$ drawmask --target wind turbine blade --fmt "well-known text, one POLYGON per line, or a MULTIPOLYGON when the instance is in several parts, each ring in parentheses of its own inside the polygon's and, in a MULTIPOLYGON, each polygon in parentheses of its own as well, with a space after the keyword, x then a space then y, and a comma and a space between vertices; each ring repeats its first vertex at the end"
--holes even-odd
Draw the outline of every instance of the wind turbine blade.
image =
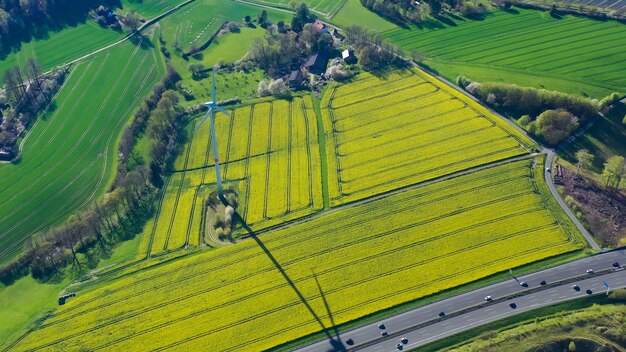
POLYGON ((195 134, 197 131, 203 124, 212 113, 212 108, 209 108, 209 109, 198 125, 196 127, 193 132, 195 134))
POLYGON ((232 117, 226 110, 219 106, 216 106, 217 111, 218 110, 227 116, 232 119, 232 117))
POLYGON ((215 71, 215 66, 212 71, 212 100, 214 104, 217 104, 216 97, 216 88, 215 71))

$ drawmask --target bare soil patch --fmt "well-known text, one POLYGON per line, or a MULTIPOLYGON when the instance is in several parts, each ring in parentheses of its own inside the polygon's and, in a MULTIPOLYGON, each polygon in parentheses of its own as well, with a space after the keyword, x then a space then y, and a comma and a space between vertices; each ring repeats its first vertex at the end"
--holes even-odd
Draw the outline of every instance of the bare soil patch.
POLYGON ((613 247, 621 245, 626 245, 626 192, 612 189, 606 189, 592 180, 576 174, 567 168, 562 168, 563 172, 563 187, 562 191, 569 205, 574 208, 576 215, 587 223, 589 229, 598 240, 603 247, 613 247))

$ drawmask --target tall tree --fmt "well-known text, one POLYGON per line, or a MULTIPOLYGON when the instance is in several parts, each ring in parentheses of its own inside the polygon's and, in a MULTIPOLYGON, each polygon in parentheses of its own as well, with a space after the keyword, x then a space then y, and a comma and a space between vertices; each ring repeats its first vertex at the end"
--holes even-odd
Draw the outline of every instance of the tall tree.
POLYGON ((575 154, 577 161, 576 175, 578 175, 580 170, 583 169, 588 169, 591 165, 594 159, 594 155, 590 153, 587 149, 582 149, 578 151, 575 154))
POLYGON ((31 82, 33 82, 38 89, 41 94, 44 94, 42 87, 42 70, 40 64, 36 60, 32 58, 28 58, 26 62, 25 70, 28 77, 31 82))
POLYGON ((620 184, 626 173, 624 162, 624 157, 616 155, 607 159, 604 165, 603 173, 602 173, 605 178, 605 186, 608 187, 615 184, 615 187, 619 187, 620 184))

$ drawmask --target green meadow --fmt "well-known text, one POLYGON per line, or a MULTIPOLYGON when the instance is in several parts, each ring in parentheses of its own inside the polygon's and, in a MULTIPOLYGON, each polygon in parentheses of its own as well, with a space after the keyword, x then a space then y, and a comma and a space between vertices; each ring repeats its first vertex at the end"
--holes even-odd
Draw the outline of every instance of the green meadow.
POLYGON ((384 36, 407 51, 418 50, 426 57, 425 64, 446 78, 453 80, 460 74, 476 81, 500 81, 599 98, 603 97, 614 91, 626 93, 626 77, 623 73, 623 64, 626 60, 626 51, 622 50, 626 42, 626 25, 613 21, 601 21, 568 15, 557 18, 552 18, 548 12, 513 8, 508 11, 496 10, 479 20, 446 17, 443 21, 433 20, 424 22, 420 28, 413 26, 409 29, 396 29, 384 32, 384 36))
POLYGON ((17 65, 23 65, 28 58, 35 58, 43 68, 45 70, 64 64, 123 38, 126 33, 103 28, 93 21, 87 21, 86 23, 64 29, 62 31, 49 33, 46 37, 33 40, 22 44, 20 49, 11 53, 0 59, 0 77, 8 69, 17 65))
POLYGON ((0 164, 0 183, 12 186, 0 189, 0 245, 0 264, 12 258, 22 250, 23 243, 32 235, 59 223, 83 206, 101 196, 110 182, 117 162, 117 141, 123 127, 131 117, 134 110, 164 73, 164 67, 156 49, 139 47, 127 42, 74 65, 71 69, 64 85, 47 111, 43 112, 39 120, 25 137, 21 159, 15 164, 0 164))

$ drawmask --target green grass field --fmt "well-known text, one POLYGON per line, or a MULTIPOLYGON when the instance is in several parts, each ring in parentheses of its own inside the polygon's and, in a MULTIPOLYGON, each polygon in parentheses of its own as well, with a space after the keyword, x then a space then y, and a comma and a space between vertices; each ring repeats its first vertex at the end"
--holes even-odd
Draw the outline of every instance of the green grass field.
MULTIPOLYGON (((209 68, 221 62, 232 63, 244 57, 247 53, 253 41, 264 36, 265 32, 262 28, 253 28, 243 27, 240 33, 228 33, 215 39, 208 48, 199 54, 184 60, 176 55, 172 58, 171 63, 181 75, 183 79, 180 86, 191 91, 195 99, 181 104, 186 105, 191 105, 210 100, 212 87, 210 77, 199 80, 194 80, 188 68, 190 64, 200 63, 209 68)), ((217 94, 220 100, 236 97, 245 98, 252 98, 256 96, 259 81, 265 78, 263 71, 258 69, 247 73, 237 71, 231 72, 219 71, 216 75, 217 94)))
POLYGON ((17 164, 0 164, 0 183, 12 186, 0 189, 0 219, 0 262, 4 262, 20 252, 23 244, 31 235, 63 221, 70 215, 86 204, 101 196, 110 182, 117 158, 117 139, 123 127, 131 117, 134 109, 164 73, 164 67, 156 49, 147 50, 125 43, 74 66, 53 105, 33 127, 24 144, 21 161, 17 164))
POLYGON ((626 156, 626 126, 621 122, 626 113, 626 105, 622 103, 618 103, 614 109, 604 117, 598 117, 587 131, 581 136, 561 150, 558 154, 574 165, 577 161, 575 157, 576 152, 581 149, 588 149, 595 157, 592 167, 592 171, 597 174, 601 174, 604 164, 609 157, 616 155, 626 156))
POLYGON ((361 4, 359 0, 346 0, 338 13, 330 21, 340 27, 346 27, 352 25, 358 25, 375 32, 380 32, 393 29, 398 27, 394 24, 380 17, 363 6, 361 4))
POLYGON ((336 205, 356 200, 480 165, 528 153, 532 142, 480 106, 453 89, 437 81, 421 71, 408 70, 381 78, 368 74, 362 74, 351 83, 337 86, 327 91, 321 103, 327 139, 326 143, 329 167, 329 183, 331 204, 336 205))
MULTIPOLYGON (((194 47, 199 47, 206 43, 221 26, 224 22, 231 21, 242 22, 244 17, 249 14, 253 19, 264 10, 251 5, 242 4, 234 1, 210 0, 198 0, 184 7, 172 15, 165 18, 161 22, 164 28, 164 36, 172 52, 176 42, 184 52, 188 51, 194 47)), ((285 21, 289 20, 291 15, 286 13, 271 10, 267 10, 269 21, 276 22, 281 20, 285 21)))
MULTIPOLYGON (((322 15, 328 19, 331 19, 342 7, 347 0, 303 0, 308 5, 309 9, 318 14, 322 15)), ((291 8, 289 6, 291 0, 252 0, 251 2, 257 3, 263 5, 278 7, 287 9, 291 8)))
POLYGON ((541 175, 542 164, 532 167, 532 160, 524 160, 436 183, 351 208, 338 211, 316 219, 262 235, 257 242, 250 240, 122 277, 106 286, 78 294, 77 298, 56 309, 52 316, 16 345, 15 349, 56 351, 82 348, 93 350, 231 350, 244 345, 251 350, 262 350, 322 329, 321 325, 330 326, 330 313, 335 324, 340 324, 385 308, 422 297, 531 262, 580 248, 584 242, 577 234, 568 234, 556 221, 551 204, 544 204, 535 185, 535 170, 541 175), (279 271, 277 265, 292 282, 292 287, 279 271), (311 310, 297 297, 296 288, 311 310))
POLYGON ((6 57, 0 60, 0 78, 7 69, 19 64, 22 67, 28 58, 35 58, 43 68, 45 70, 61 65, 78 58, 93 51, 123 38, 125 33, 121 32, 116 32, 110 29, 104 29, 93 21, 87 21, 86 23, 77 25, 76 27, 69 27, 59 32, 50 33, 48 38, 36 39, 30 42, 22 44, 21 49, 10 54, 6 57))
POLYGON ((500 81, 601 98, 613 91, 626 92, 626 79, 622 72, 626 54, 621 48, 626 44, 626 28, 623 24, 612 21, 599 21, 567 15, 560 19, 552 18, 548 12, 520 9, 509 11, 497 10, 489 14, 483 20, 449 19, 455 26, 436 21, 425 23, 422 28, 398 29, 385 32, 384 36, 408 51, 416 48, 428 58, 423 62, 447 78, 454 80, 459 73, 477 81, 500 81))
POLYGON ((174 7, 184 2, 186 0, 122 0, 121 2, 122 8, 120 12, 124 14, 127 12, 134 11, 136 12, 145 18, 153 18, 165 12, 169 9, 174 7))

